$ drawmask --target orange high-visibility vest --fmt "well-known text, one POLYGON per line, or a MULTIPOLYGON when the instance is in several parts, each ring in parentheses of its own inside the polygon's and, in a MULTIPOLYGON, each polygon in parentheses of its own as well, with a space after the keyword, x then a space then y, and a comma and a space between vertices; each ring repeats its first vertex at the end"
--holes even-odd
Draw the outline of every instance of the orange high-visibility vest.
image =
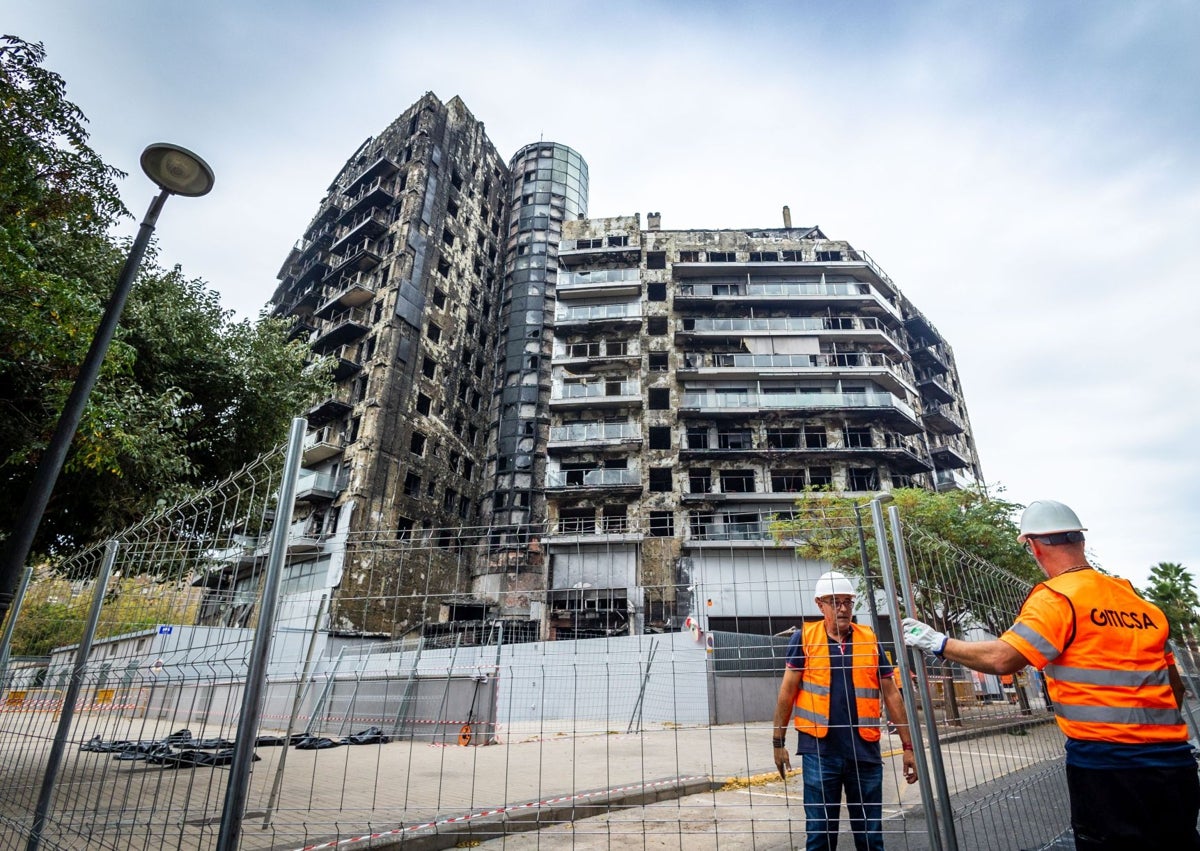
MULTIPOLYGON (((804 624, 802 631, 802 642, 805 660, 800 687, 795 699, 793 715, 795 729, 821 739, 828 734, 832 672, 830 661, 829 640, 823 620, 804 624)), ((866 626, 852 624, 850 642, 853 687, 858 719, 858 733, 865 741, 874 742, 881 739, 880 722, 881 713, 878 644, 875 634, 866 626)))
POLYGON ((1064 734, 1073 739, 1121 743, 1185 742, 1189 736, 1171 687, 1165 643, 1169 636, 1167 619, 1158 607, 1140 597, 1128 582, 1088 570, 1061 574, 1042 585, 1067 598, 1074 612, 1074 634, 1060 654, 1050 641, 1019 620, 1012 630, 1038 648, 1050 660, 1044 670, 1057 721, 1064 734))

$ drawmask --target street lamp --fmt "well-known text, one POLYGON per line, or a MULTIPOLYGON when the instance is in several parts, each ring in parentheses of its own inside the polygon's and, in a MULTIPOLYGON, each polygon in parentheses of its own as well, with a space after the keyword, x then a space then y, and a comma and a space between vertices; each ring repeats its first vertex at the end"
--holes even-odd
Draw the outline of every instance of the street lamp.
MULTIPOLYGON (((144 172, 162 190, 151 202, 61 414, 54 433, 40 461, 11 535, 5 545, 0 565, 0 622, 4 621, 44 512, 104 360, 161 209, 170 194, 195 197, 207 194, 214 184, 214 173, 205 161, 187 149, 167 142, 149 145, 142 153, 140 163, 144 172)), ((7 624, 6 636, 11 635, 11 624, 7 624)))

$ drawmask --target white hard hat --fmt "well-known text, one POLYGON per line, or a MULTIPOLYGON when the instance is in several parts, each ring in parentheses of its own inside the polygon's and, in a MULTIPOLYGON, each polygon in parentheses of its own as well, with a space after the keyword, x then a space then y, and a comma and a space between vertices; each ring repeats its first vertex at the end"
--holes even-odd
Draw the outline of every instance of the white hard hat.
POLYGON ((1068 506, 1060 502, 1052 500, 1038 500, 1031 503, 1022 514, 1018 541, 1022 543, 1030 536, 1040 536, 1068 532, 1085 531, 1076 513, 1068 506))
POLYGON ((815 591, 815 599, 837 595, 848 595, 853 596, 857 593, 852 583, 845 575, 837 571, 830 571, 821 575, 816 582, 815 591))

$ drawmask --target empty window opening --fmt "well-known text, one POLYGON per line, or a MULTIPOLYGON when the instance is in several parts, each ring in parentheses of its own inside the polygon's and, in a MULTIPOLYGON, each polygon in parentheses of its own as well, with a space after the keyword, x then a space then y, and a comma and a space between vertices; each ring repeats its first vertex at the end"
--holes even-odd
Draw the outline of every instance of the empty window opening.
POLYGON ((442 239, 443 243, 449 246, 453 246, 455 239, 454 233, 447 228, 443 230, 442 239))
POLYGON ((862 426, 846 426, 843 431, 845 446, 849 448, 868 448, 873 445, 872 434, 870 427, 862 426))
POLYGON ((627 235, 611 235, 606 238, 606 242, 609 247, 623 247, 628 245, 629 239, 627 235))
POLYGON ((879 489, 879 480, 877 470, 873 468, 849 468, 847 478, 847 489, 851 491, 875 491, 879 489))
POLYGON ((646 254, 646 267, 649 269, 666 269, 666 251, 648 251, 646 254))
POLYGON ((669 388, 651 388, 648 392, 648 405, 650 410, 668 410, 670 406, 670 392, 669 388))
POLYGON ((755 491, 754 471, 747 469, 735 469, 720 471, 721 492, 726 493, 751 493, 755 491))
POLYGON ((426 435, 418 431, 413 431, 410 442, 410 451, 417 456, 424 456, 427 439, 426 435))
POLYGON ((444 308, 446 303, 446 293, 439 288, 434 288, 433 293, 433 303, 436 308, 444 308))
POLYGON ((778 252, 750 252, 750 262, 777 262, 779 258, 778 252))
POLYGON ((626 532, 628 528, 628 506, 623 505, 603 505, 601 519, 603 532, 616 534, 626 532))
POLYGON ((664 316, 652 316, 647 318, 646 322, 647 334, 655 336, 662 336, 667 334, 668 328, 668 318, 664 316))
POLYGON ((669 449, 671 446, 671 428, 668 426, 651 426, 649 429, 649 449, 669 449))
POLYGON ((440 341, 442 330, 439 326, 433 323, 429 323, 426 330, 426 335, 432 342, 436 343, 440 341))
POLYGON ((594 531, 595 523, 595 510, 591 508, 561 508, 559 514, 559 531, 563 533, 590 533, 594 531))
POLYGON ((651 467, 649 470, 649 491, 654 492, 671 492, 673 483, 672 470, 670 467, 651 467))
POLYGON ((687 449, 700 450, 709 449, 709 429, 706 427, 689 427, 687 430, 687 449))
POLYGON ((805 448, 814 449, 822 449, 828 446, 826 427, 822 425, 805 425, 804 430, 805 448))
POLYGON ((435 377, 436 371, 436 362, 432 359, 428 357, 424 357, 422 363, 422 372, 425 377, 432 379, 435 377))
POLYGON ((806 485, 806 471, 802 469, 771 470, 771 488, 773 492, 796 492, 803 491, 806 485))
POLYGON ((679 251, 679 263, 692 263, 699 262, 699 251, 679 251))
POLYGON ((648 353, 648 367, 650 371, 657 372, 664 372, 668 370, 668 360, 669 356, 667 352, 652 351, 648 353))
POLYGON ((421 493, 421 480, 418 475, 410 471, 406 475, 403 492, 405 496, 414 497, 419 497, 421 493))
POLYGON ((648 283, 646 288, 648 300, 654 302, 661 302, 666 301, 667 297, 666 283, 648 283))
POLYGON ((747 450, 752 448, 752 434, 750 430, 733 430, 731 431, 722 431, 718 432, 718 448, 730 450, 747 450))
POLYGON ((833 483, 832 467, 812 467, 808 469, 809 479, 809 485, 813 487, 831 487, 833 483))
POLYGON ((833 262, 842 261, 843 256, 841 251, 816 251, 816 258, 817 262, 833 262))
POLYGON ((701 494, 711 492, 712 481, 711 470, 707 468, 692 468, 688 470, 689 492, 695 494, 701 494))
POLYGON ((736 256, 734 252, 708 251, 706 256, 706 260, 711 263, 718 262, 736 262, 736 256))
POLYGON ((649 514, 649 532, 652 537, 674 537, 674 517, 672 512, 668 511, 651 511, 649 514))

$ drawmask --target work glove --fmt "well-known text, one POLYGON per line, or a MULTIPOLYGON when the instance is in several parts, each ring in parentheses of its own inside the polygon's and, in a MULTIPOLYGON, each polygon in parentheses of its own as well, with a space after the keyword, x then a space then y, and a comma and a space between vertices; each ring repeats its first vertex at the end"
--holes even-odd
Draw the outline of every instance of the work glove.
POLYGON ((948 638, 945 634, 924 623, 912 618, 903 618, 902 623, 902 635, 905 644, 933 654, 940 657, 944 651, 948 638))

